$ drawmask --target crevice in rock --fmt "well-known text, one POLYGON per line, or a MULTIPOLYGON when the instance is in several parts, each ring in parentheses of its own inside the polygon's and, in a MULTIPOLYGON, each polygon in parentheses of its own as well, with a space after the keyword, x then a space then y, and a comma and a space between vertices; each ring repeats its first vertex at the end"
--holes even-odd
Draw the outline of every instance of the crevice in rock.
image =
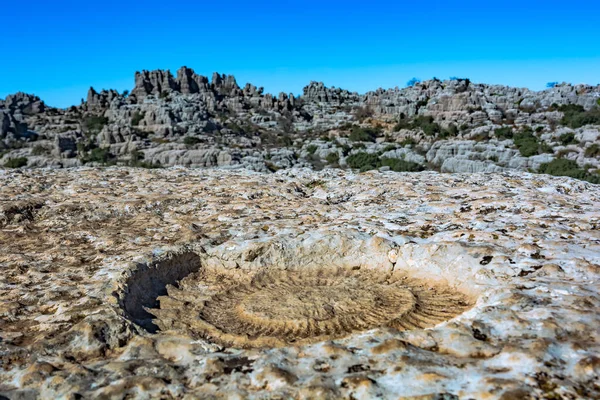
POLYGON ((153 334, 159 329, 153 322, 154 316, 147 312, 145 308, 155 308, 159 306, 158 297, 167 295, 167 285, 174 285, 188 275, 199 270, 201 266, 200 256, 193 252, 182 252, 148 264, 138 264, 134 271, 125 282, 125 287, 120 296, 120 305, 129 319, 153 334))

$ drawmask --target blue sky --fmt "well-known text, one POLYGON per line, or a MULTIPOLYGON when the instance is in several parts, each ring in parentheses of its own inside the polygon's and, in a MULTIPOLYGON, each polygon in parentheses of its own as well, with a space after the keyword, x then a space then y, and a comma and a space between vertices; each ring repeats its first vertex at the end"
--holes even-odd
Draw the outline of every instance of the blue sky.
POLYGON ((542 90, 548 81, 600 84, 600 2, 591 0, 547 1, 530 0, 476 1, 313 1, 172 1, 49 1, 32 0, 25 2, 7 1, 0 8, 2 23, 0 73, 0 98, 17 91, 35 93, 50 105, 64 107, 79 103, 90 88, 132 89, 134 72, 143 69, 170 69, 174 73, 183 64, 208 77, 215 71, 235 75, 240 85, 251 82, 274 94, 283 91, 299 94, 310 79, 360 92, 382 87, 403 87, 411 77, 429 78, 467 77, 476 82, 496 83, 542 90))

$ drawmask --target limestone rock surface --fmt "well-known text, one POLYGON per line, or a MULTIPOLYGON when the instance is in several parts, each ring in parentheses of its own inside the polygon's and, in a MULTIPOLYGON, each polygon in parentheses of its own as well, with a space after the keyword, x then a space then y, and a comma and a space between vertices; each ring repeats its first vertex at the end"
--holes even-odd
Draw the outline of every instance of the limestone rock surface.
POLYGON ((285 169, 269 175, 242 170, 85 168, 0 171, 0 398, 346 398, 467 399, 556 398, 589 399, 600 397, 600 230, 600 186, 567 178, 510 172, 460 174, 371 172, 357 174, 336 170, 285 169), (298 300, 294 294, 310 300, 313 288, 330 299, 322 309, 298 300), (437 305, 444 297, 461 306, 451 315, 441 313, 437 305), (188 329, 204 319, 221 332, 217 341, 204 329, 188 329), (306 317, 325 322, 296 329, 289 323, 306 317), (296 285, 293 291, 283 289, 308 275, 310 285, 296 285), (259 340, 268 336, 284 335, 286 343, 259 340), (236 304, 222 317, 218 304, 236 304), (377 309, 395 311, 394 323, 377 309), (314 338, 307 342, 290 342, 297 335, 314 338), (342 271, 333 280, 323 269, 342 271), (407 314, 420 301, 419 312, 407 314), (253 346, 236 346, 248 340, 253 346))

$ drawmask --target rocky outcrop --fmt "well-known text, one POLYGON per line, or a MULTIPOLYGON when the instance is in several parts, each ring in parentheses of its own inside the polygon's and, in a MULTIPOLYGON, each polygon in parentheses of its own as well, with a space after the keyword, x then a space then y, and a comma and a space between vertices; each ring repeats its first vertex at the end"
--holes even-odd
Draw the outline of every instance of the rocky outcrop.
POLYGON ((21 92, 7 96, 4 102, 0 101, 0 109, 4 108, 15 114, 32 115, 42 113, 46 110, 46 105, 40 98, 34 95, 21 92))
POLYGON ((474 83, 466 79, 430 80, 405 88, 381 89, 361 94, 312 81, 299 97, 291 93, 270 94, 249 82, 241 88, 233 75, 214 73, 209 79, 184 66, 173 76, 169 70, 142 71, 135 74, 135 85, 130 94, 90 88, 86 100, 81 105, 62 110, 48 107, 36 96, 18 93, 0 101, 0 137, 11 158, 22 148, 32 149, 36 140, 47 140, 55 149, 37 156, 63 160, 73 156, 73 148, 80 144, 82 158, 94 146, 107 149, 116 163, 128 162, 132 152, 149 153, 147 162, 204 167, 245 168, 262 171, 308 165, 317 168, 329 165, 344 166, 347 155, 365 152, 388 158, 396 158, 445 171, 500 171, 506 169, 535 170, 543 164, 556 158, 572 159, 580 167, 593 171, 600 163, 596 150, 590 148, 599 137, 591 126, 574 129, 564 127, 562 105, 577 105, 590 111, 600 102, 600 86, 562 84, 539 92, 526 89, 474 83), (544 154, 524 158, 512 140, 500 142, 494 132, 499 129, 534 132, 544 154), (360 130, 377 130, 376 135, 362 143, 360 130), (354 132, 360 139, 348 140, 354 132))
POLYGON ((427 153, 426 158, 429 163, 440 168, 444 172, 499 172, 506 169, 529 170, 538 170, 541 164, 550 162, 555 158, 553 154, 544 154, 528 157, 521 156, 519 150, 513 148, 512 140, 504 141, 492 140, 486 143, 482 143, 474 141, 439 141, 433 144, 427 153))
MULTIPOLYGON (((90 87, 88 91, 87 98, 87 104, 88 108, 94 108, 105 109, 111 107, 111 104, 116 100, 123 101, 123 96, 114 90, 102 90, 100 93, 96 92, 94 88, 90 87)), ((116 106, 120 105, 118 103, 116 106)))
POLYGON ((303 88, 303 98, 306 102, 323 103, 328 103, 338 105, 345 103, 354 103, 360 101, 359 95, 340 88, 330 87, 326 87, 323 82, 318 82, 312 81, 309 85, 303 88))
POLYGON ((131 96, 135 96, 141 99, 151 94, 159 96, 170 92, 171 91, 179 91, 179 86, 169 70, 160 70, 148 71, 144 70, 141 72, 135 72, 135 87, 131 92, 131 96))
POLYGON ((7 112, 0 112, 0 139, 1 139, 5 138, 9 131, 9 130, 11 123, 9 115, 7 112))

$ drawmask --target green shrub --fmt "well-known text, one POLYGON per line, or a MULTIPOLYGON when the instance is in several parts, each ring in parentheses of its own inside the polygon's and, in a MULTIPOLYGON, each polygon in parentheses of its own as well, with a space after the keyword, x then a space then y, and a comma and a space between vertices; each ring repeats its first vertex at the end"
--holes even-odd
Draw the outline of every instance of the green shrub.
POLYGON ((395 158, 390 158, 382 157, 381 160, 381 166, 388 166, 392 171, 399 172, 419 172, 424 170, 424 167, 419 164, 395 158))
POLYGON ((318 146, 316 145, 312 145, 312 144, 308 146, 307 147, 306 149, 309 154, 312 155, 315 153, 318 148, 318 146))
POLYGON ((396 124, 393 129, 393 130, 397 132, 401 130, 402 129, 412 129, 412 125, 410 121, 408 119, 402 118, 396 123, 396 124))
POLYGON ((440 125, 434 122, 434 118, 431 116, 417 116, 411 120, 406 119, 402 119, 393 127, 394 131, 398 131, 402 129, 421 129, 426 135, 430 136, 434 136, 438 134, 443 137, 452 136, 456 136, 459 130, 455 125, 451 124, 447 130, 443 130, 440 125))
POLYGON ((585 157, 590 158, 600 157, 600 145, 596 143, 588 147, 585 152, 585 157))
POLYGON ((365 128, 354 126, 352 129, 349 139, 354 142, 375 142, 377 138, 381 132, 381 129, 377 128, 371 128, 369 127, 365 128))
POLYGON ((19 157, 17 158, 12 158, 7 161, 4 163, 4 167, 9 168, 20 168, 24 166, 26 166, 28 161, 26 157, 19 157))
POLYGON ((366 153, 365 151, 360 153, 357 153, 350 156, 346 159, 347 164, 352 168, 358 169, 362 172, 379 168, 383 166, 389 167, 392 171, 399 172, 416 172, 424 170, 424 167, 419 164, 394 158, 385 158, 387 157, 380 158, 375 154, 366 153))
POLYGON ((459 131, 458 127, 454 124, 449 124, 449 126, 441 131, 439 135, 440 138, 455 137, 458 135, 459 131))
POLYGON ((90 133, 99 133, 108 122, 108 118, 103 116, 92 116, 85 117, 83 121, 83 126, 84 130, 90 133))
POLYGON ((550 154, 554 153, 554 149, 548 144, 544 142, 540 144, 539 151, 541 153, 550 153, 550 154))
POLYGON ((94 148, 87 154, 82 158, 82 163, 95 162, 101 163, 106 164, 115 157, 110 153, 108 148, 94 148))
POLYGON ((332 152, 327 155, 326 160, 329 164, 337 165, 339 162, 339 154, 336 152, 332 152))
POLYGON ((432 116, 419 116, 414 119, 413 124, 414 128, 421 128, 426 135, 430 136, 434 136, 442 131, 441 127, 437 123, 433 122, 434 120, 432 116))
POLYGON ((566 145, 577 143, 579 142, 575 139, 575 134, 571 132, 567 132, 569 133, 562 134, 559 138, 559 142, 560 140, 561 144, 566 145))
POLYGON ((519 132, 514 134, 513 138, 515 145, 519 150, 522 156, 529 157, 535 155, 540 154, 540 146, 537 137, 528 131, 519 132))
POLYGON ((193 146, 201 142, 202 141, 198 138, 193 136, 186 136, 184 139, 184 144, 189 147, 193 146))
POLYGON ((32 155, 36 155, 37 156, 46 154, 50 151, 44 147, 44 146, 39 145, 35 145, 37 146, 34 146, 31 152, 32 155))
POLYGON ((375 154, 368 153, 364 152, 360 152, 349 156, 346 160, 347 164, 352 168, 358 169, 362 172, 378 168, 379 164, 379 157, 375 154))
POLYGON ((502 140, 507 139, 512 139, 513 137, 513 129, 510 127, 503 127, 495 130, 494 133, 497 138, 502 140))
POLYGON ((133 115, 131 125, 134 126, 138 126, 141 121, 145 116, 145 113, 136 111, 133 115))
POLYGON ((538 173, 543 173, 558 176, 565 176, 588 181, 596 184, 600 184, 600 175, 587 173, 584 169, 579 168, 578 164, 574 160, 560 159, 556 159, 548 163, 542 164, 538 170, 538 173))
POLYGON ((414 139, 410 138, 406 138, 400 143, 402 147, 409 146, 409 145, 412 146, 416 145, 417 143, 414 139))
POLYGON ((397 146, 395 145, 387 145, 383 150, 382 152, 385 153, 389 151, 392 151, 397 149, 397 146))
POLYGON ((600 108, 594 108, 586 112, 582 106, 570 104, 571 105, 564 105, 559 107, 558 110, 564 113, 561 123, 572 128, 578 128, 587 125, 596 124, 600 124, 600 108))

